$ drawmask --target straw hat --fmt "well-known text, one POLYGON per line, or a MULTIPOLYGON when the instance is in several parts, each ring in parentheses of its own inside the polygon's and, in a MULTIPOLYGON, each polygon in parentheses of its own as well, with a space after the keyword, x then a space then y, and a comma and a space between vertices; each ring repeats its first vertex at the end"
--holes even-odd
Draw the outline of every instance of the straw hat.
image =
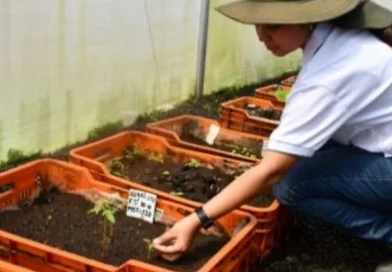
POLYGON ((385 28, 392 25, 392 0, 243 0, 218 7, 217 10, 226 16, 242 23, 249 24, 290 24, 313 23, 328 21, 335 19, 335 23, 340 26, 346 28, 385 28))
POLYGON ((369 0, 362 3, 356 8, 352 11, 345 15, 335 20, 335 24, 341 27, 346 28, 359 28, 376 29, 380 29, 388 27, 392 25, 392 0, 369 0))
POLYGON ((217 8, 218 11, 224 15, 234 20, 247 24, 290 24, 315 23, 334 19, 348 13, 353 10, 361 4, 362 0, 244 0, 223 5, 217 8))

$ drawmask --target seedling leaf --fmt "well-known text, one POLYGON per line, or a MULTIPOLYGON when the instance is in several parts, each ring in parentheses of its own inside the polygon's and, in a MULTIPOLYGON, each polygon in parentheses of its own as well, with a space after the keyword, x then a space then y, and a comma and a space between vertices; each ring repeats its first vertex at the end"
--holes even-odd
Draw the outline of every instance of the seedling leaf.
POLYGON ((185 164, 185 166, 190 167, 198 168, 200 166, 200 162, 196 159, 192 158, 185 164))
POLYGON ((286 102, 287 97, 289 93, 289 91, 281 90, 276 90, 274 93, 275 97, 281 102, 286 102))
POLYGON ((112 224, 115 224, 116 221, 114 215, 114 211, 112 210, 105 210, 103 213, 103 214, 108 221, 112 224))
POLYGON ((185 194, 183 192, 179 191, 174 191, 170 192, 171 195, 178 196, 184 196, 185 194))

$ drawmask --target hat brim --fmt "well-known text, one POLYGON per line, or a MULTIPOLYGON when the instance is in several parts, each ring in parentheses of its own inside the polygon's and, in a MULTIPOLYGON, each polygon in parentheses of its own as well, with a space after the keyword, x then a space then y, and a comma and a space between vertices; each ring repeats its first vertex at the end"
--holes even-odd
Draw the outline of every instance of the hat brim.
POLYGON ((290 1, 252 1, 246 0, 223 5, 217 8, 218 11, 224 15, 236 21, 246 24, 289 24, 312 23, 327 21, 338 17, 351 11, 361 3, 361 0, 312 0, 290 1))
MULTIPOLYGON (((380 29, 388 27, 392 25, 392 7, 386 4, 382 6, 383 2, 379 0, 376 1, 370 0, 364 3, 348 14, 341 17, 336 20, 337 25, 343 28, 357 28, 376 29, 380 29)), ((391 5, 390 3, 387 4, 391 5)))

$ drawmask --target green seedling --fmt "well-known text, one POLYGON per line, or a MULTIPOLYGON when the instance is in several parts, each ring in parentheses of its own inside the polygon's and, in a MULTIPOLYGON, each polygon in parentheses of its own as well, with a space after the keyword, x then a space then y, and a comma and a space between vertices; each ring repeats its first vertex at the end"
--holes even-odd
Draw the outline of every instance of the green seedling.
POLYGON ((151 160, 157 163, 163 164, 164 162, 164 156, 161 154, 153 155, 153 153, 150 157, 150 161, 151 160))
POLYGON ((239 154, 245 156, 253 158, 257 157, 256 156, 252 154, 251 150, 245 147, 241 148, 243 149, 237 148, 234 149, 230 152, 234 154, 239 154))
POLYGON ((200 166, 200 162, 196 159, 193 159, 193 158, 189 160, 185 165, 185 166, 189 167, 198 168, 200 166))
POLYGON ((140 157, 144 156, 145 152, 144 150, 136 146, 133 147, 129 148, 128 148, 124 150, 125 156, 126 158, 130 159, 134 159, 136 157, 140 157))
POLYGON ((106 164, 111 171, 115 172, 119 172, 123 171, 124 167, 123 163, 117 158, 112 160, 107 163, 106 164))
POLYGON ((173 191, 169 193, 172 195, 177 196, 185 196, 185 194, 181 191, 173 191))
POLYGON ((281 102, 286 102, 288 94, 289 94, 289 91, 283 90, 276 90, 274 93, 275 97, 281 102))
POLYGON ((103 235, 101 253, 102 258, 104 258, 111 242, 113 237, 113 228, 116 221, 115 216, 117 209, 113 204, 112 202, 106 199, 98 201, 92 209, 87 212, 89 213, 93 213, 97 215, 101 215, 102 216, 104 221, 103 228, 103 235))
POLYGON ((136 156, 143 156, 145 154, 145 150, 143 150, 143 149, 136 146, 134 146, 133 149, 133 154, 136 156))
POLYGON ((130 159, 134 159, 135 156, 134 155, 133 151, 128 149, 126 149, 124 150, 125 156, 125 158, 130 159))
POLYGON ((151 239, 149 239, 146 238, 142 240, 146 243, 147 249, 148 258, 149 260, 151 259, 151 255, 154 248, 153 247, 153 243, 151 239))

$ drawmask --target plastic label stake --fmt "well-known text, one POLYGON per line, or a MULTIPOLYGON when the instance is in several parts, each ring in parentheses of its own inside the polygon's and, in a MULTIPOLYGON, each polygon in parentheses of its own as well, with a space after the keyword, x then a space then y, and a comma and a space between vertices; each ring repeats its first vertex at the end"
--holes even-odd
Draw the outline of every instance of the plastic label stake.
POLYGON ((129 217, 137 218, 150 223, 153 223, 154 221, 157 196, 143 191, 131 189, 129 190, 127 210, 126 215, 129 217))
POLYGON ((209 145, 213 145, 214 142, 219 133, 220 129, 220 127, 214 124, 213 124, 209 127, 209 131, 206 137, 206 141, 209 145))

